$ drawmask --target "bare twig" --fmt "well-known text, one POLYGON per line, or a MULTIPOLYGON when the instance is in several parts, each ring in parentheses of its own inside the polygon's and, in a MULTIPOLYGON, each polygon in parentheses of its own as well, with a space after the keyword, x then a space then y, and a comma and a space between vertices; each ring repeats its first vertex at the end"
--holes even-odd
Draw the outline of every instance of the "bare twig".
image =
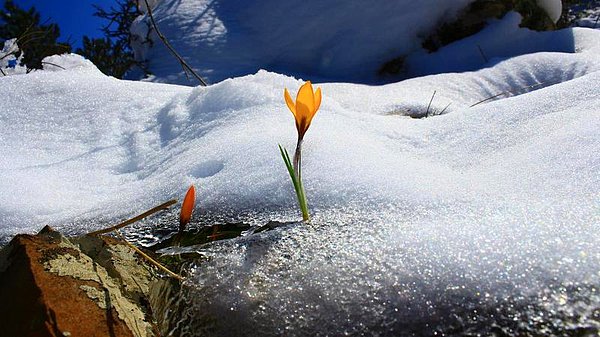
MULTIPOLYGON (((0 57, 0 60, 2 60, 12 55, 16 56, 19 51, 19 49, 18 38, 16 42, 17 47, 16 50, 14 50, 5 54, 0 57)), ((6 45, 6 40, 4 43, 5 47, 6 45)))
POLYGON ((134 245, 128 241, 126 239, 117 229, 116 231, 117 235, 130 247, 139 254, 145 259, 149 262, 165 272, 170 276, 175 278, 181 281, 185 280, 182 276, 173 272, 146 254, 134 245))
POLYGON ((46 65, 51 65, 62 69, 65 70, 67 69, 61 66, 50 62, 44 61, 42 61, 41 64, 43 65, 48 64, 46 65))
POLYGON ((484 100, 479 101, 469 107, 473 107, 486 102, 492 100, 496 98, 504 95, 510 93, 510 91, 506 91, 489 97, 484 99, 484 100))
POLYGON ((165 209, 169 207, 177 202, 177 200, 170 200, 143 213, 135 217, 125 221, 117 225, 89 233, 86 235, 94 236, 103 234, 118 230, 119 229, 138 221, 144 218, 161 210, 165 209))
POLYGON ((15 52, 11 52, 9 53, 8 53, 4 55, 1 58, 0 56, 0 60, 2 60, 12 55, 14 55, 17 53, 15 52))
POLYGON ((24 34, 17 39, 17 43, 22 46, 27 45, 27 43, 38 40, 40 40, 45 38, 49 35, 50 31, 49 29, 47 30, 36 30, 24 33, 24 34))
POLYGON ((166 38, 161 32, 158 27, 154 19, 153 15, 152 10, 147 0, 144 1, 146 5, 149 17, 151 21, 152 25, 160 39, 169 50, 180 63, 187 77, 188 72, 192 74, 200 83, 203 86, 207 86, 207 82, 194 71, 187 63, 177 52, 171 45, 166 38))

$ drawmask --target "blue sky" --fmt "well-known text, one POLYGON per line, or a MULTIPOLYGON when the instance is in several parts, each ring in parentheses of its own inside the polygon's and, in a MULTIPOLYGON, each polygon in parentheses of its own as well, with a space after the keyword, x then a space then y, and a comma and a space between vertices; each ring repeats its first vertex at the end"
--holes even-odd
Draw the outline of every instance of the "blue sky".
MULTIPOLYGON (((107 22, 93 16, 95 10, 92 5, 95 4, 107 9, 112 5, 116 6, 115 0, 13 0, 17 5, 25 9, 35 7, 42 17, 42 21, 47 19, 59 25, 61 32, 61 36, 60 41, 64 41, 69 38, 74 47, 80 47, 82 38, 85 35, 92 37, 102 37, 102 33, 99 29, 107 22)), ((0 4, 4 4, 4 0, 0 0, 0 4)))

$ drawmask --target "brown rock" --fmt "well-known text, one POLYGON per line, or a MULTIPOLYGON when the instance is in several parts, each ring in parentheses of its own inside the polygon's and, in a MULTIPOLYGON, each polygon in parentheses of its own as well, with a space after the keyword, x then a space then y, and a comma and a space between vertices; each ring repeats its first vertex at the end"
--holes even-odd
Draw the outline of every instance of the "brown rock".
POLYGON ((18 235, 0 253, 0 337, 35 336, 80 336, 84 337, 103 336, 136 336, 147 337, 154 336, 154 327, 148 314, 149 310, 141 303, 148 290, 150 274, 147 268, 137 261, 132 250, 126 246, 108 238, 81 237, 76 240, 69 240, 48 228, 36 235, 18 235), (126 271, 133 268, 133 272, 126 271))

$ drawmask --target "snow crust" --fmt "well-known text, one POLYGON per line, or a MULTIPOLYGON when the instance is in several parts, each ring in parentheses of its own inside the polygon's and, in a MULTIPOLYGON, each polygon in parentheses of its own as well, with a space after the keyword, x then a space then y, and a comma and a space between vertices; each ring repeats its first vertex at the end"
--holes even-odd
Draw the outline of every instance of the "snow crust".
MULTIPOLYGON (((482 70, 426 76, 380 87, 342 83, 321 83, 324 102, 304 140, 303 175, 313 221, 198 249, 210 258, 190 270, 188 307, 190 334, 241 335, 252 329, 261 335, 346 333, 359 334, 383 329, 388 333, 422 322, 421 333, 430 318, 467 303, 496 305, 533 297, 536 306, 551 313, 573 299, 567 288, 583 292, 584 299, 568 307, 567 317, 591 317, 600 304, 597 288, 600 283, 600 135, 600 84, 599 31, 581 28, 529 35, 531 45, 546 44, 546 51, 498 60, 482 70), (422 119, 406 117, 424 112, 435 90, 430 112, 445 114, 422 119), (470 106, 503 92, 495 101, 470 106), (205 322, 222 322, 202 330, 205 322)), ((115 80, 71 56, 53 60, 67 68, 0 78, 0 87, 6 88, 0 107, 0 237, 6 238, 19 232, 34 232, 47 224, 78 233, 104 226, 96 221, 114 222, 174 197, 180 198, 191 183, 196 184, 198 201, 196 216, 224 213, 257 221, 299 219, 294 193, 276 145, 280 143, 292 150, 296 137, 293 120, 283 101, 283 88, 296 91, 303 81, 266 71, 225 81, 205 88, 115 80)))

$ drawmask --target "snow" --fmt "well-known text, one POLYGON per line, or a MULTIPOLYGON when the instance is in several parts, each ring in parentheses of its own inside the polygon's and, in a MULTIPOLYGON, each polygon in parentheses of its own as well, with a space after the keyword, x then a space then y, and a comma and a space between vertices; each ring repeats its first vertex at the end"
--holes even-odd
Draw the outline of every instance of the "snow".
MULTIPOLYGON (((42 223, 58 225, 74 219, 115 218, 152 206, 159 200, 176 196, 191 183, 199 184, 202 209, 216 210, 232 207, 239 213, 249 209, 293 207, 293 196, 277 151, 277 142, 293 149, 295 137, 293 123, 281 100, 283 87, 296 90, 300 82, 291 78, 262 71, 254 75, 228 80, 207 88, 194 88, 117 80, 103 75, 87 61, 74 54, 47 59, 66 70, 49 65, 53 71, 39 71, 28 75, 2 78, 3 87, 15 88, 3 98, 0 131, 3 135, 0 145, 2 177, 0 214, 10 226, 2 226, 2 235, 35 230, 42 223)), ((576 37, 578 53, 545 52, 514 57, 477 72, 429 76, 378 87, 349 84, 321 84, 327 98, 307 136, 305 161, 306 187, 313 207, 325 207, 368 198, 367 206, 382 200, 411 200, 417 203, 430 195, 462 188, 465 179, 454 176, 452 166, 472 164, 473 157, 481 157, 485 148, 501 141, 493 138, 476 153, 466 153, 447 148, 447 133, 456 133, 450 124, 471 105, 502 92, 509 96, 528 91, 530 86, 561 83, 596 72, 600 66, 594 46, 599 45, 598 33, 588 29, 577 28, 569 30, 576 37), (434 90, 436 94, 431 107, 431 112, 440 112, 449 104, 441 126, 433 120, 416 121, 402 116, 424 114, 434 90), (388 183, 397 179, 398 189, 389 189, 388 183)), ((482 136, 472 133, 463 135, 465 143, 482 136)), ((546 33, 537 33, 541 40, 554 41, 546 33)), ((459 147, 465 152, 469 146, 465 144, 459 147)), ((491 105, 482 105, 479 109, 486 110, 491 105)), ((553 33, 559 38, 566 33, 553 33)))
MULTIPOLYGON (((367 2, 359 0, 308 1, 296 0, 281 1, 277 0, 161 0, 153 10, 159 28, 179 53, 203 76, 212 84, 228 78, 254 73, 265 66, 270 70, 313 79, 333 79, 337 81, 372 82, 376 80, 377 72, 384 63, 420 48, 421 40, 432 32, 444 21, 450 21, 473 0, 406 0, 367 2)), ((189 84, 178 63, 157 37, 154 31, 150 34, 153 44, 143 43, 148 35, 149 19, 141 16, 133 25, 131 31, 138 36, 135 48, 137 58, 149 61, 149 68, 154 76, 154 81, 189 84)))
MULTIPOLYGON (((31 232, 38 229, 41 223, 59 225, 72 220, 92 209, 94 215, 104 215, 102 208, 114 206, 118 215, 122 216, 124 205, 119 202, 129 192, 129 199, 135 201, 137 192, 127 189, 146 184, 123 173, 135 169, 136 155, 147 155, 136 151, 136 142, 144 143, 145 134, 136 130, 143 127, 148 118, 152 118, 174 93, 189 90, 166 85, 153 86, 143 83, 121 81, 105 76, 93 66, 78 66, 71 68, 67 64, 76 64, 71 56, 50 59, 56 64, 68 68, 60 71, 38 71, 25 75, 0 78, 2 88, 12 88, 9 94, 4 94, 0 116, 0 169, 2 177, 0 184, 0 199, 3 205, 0 214, 2 221, 0 237, 22 231, 31 232), (116 188, 123 181, 129 181, 133 184, 117 192, 116 188)), ((107 216, 115 216, 108 211, 107 216)))
POLYGON ((0 52, 0 68, 4 68, 8 67, 10 61, 15 61, 16 59, 17 58, 13 55, 17 52, 18 52, 19 48, 16 42, 16 38, 14 38, 5 41, 2 49, 0 52))
MULTIPOLYGON (((376 6, 369 2, 341 0, 324 2, 310 1, 245 0, 242 7, 240 1, 200 0, 164 0, 156 3, 153 11, 159 28, 175 48, 199 74, 212 83, 233 77, 251 74, 265 67, 272 71, 324 81, 339 81, 361 83, 380 83, 384 79, 377 74, 385 63, 401 57, 406 57, 404 78, 443 72, 473 70, 495 58, 504 58, 544 50, 552 44, 537 36, 537 45, 529 43, 534 32, 519 28, 520 16, 514 12, 487 28, 485 33, 453 45, 451 52, 430 54, 420 45, 442 22, 450 22, 474 0, 380 1, 376 6)), ((150 22, 147 16, 140 16, 130 29, 135 37, 134 48, 137 59, 149 61, 148 66, 153 75, 149 81, 190 85, 179 64, 153 31, 149 33, 150 22), (152 45, 146 41, 148 37, 152 40, 152 45)), ((563 12, 561 0, 537 0, 538 4, 555 23, 563 12)), ((566 52, 565 42, 572 39, 565 31, 564 36, 548 35, 558 39, 556 48, 566 52)))
POLYGON ((600 28, 600 5, 593 6, 593 5, 589 8, 585 5, 575 6, 570 10, 569 15, 570 19, 574 20, 574 26, 592 28, 596 29, 600 28))
POLYGON ((12 39, 9 39, 4 42, 2 50, 0 50, 0 73, 4 76, 19 74, 24 74, 26 71, 26 67, 20 66, 20 62, 23 57, 23 53, 20 54, 18 59, 15 55, 19 50, 16 37, 12 39))
POLYGON ((560 0, 537 0, 537 3, 539 7, 545 10, 551 20, 555 23, 559 20, 562 13, 562 1, 560 0))
POLYGON ((92 62, 79 55, 70 53, 72 54, 55 55, 46 57, 42 60, 43 69, 46 71, 57 71, 75 69, 84 69, 91 72, 99 72, 99 71, 92 62))
MULTIPOLYGON (((526 310, 525 326, 565 311, 554 323, 573 328, 564 318, 575 317, 575 328, 586 327, 600 304, 597 288, 600 283, 600 135, 600 31, 582 28, 543 33, 512 29, 519 19, 512 14, 480 34, 509 35, 519 42, 485 46, 495 57, 475 71, 424 76, 380 87, 343 83, 315 83, 323 92, 323 102, 304 140, 303 177, 313 220, 196 249, 210 258, 189 268, 185 314, 191 335, 239 335, 251 330, 263 335, 369 334, 416 331, 431 336, 447 316, 469 317, 461 326, 493 329, 494 318, 507 314, 509 322, 526 310), (423 114, 435 90, 430 111, 443 114, 418 120, 406 116, 423 114), (532 49, 525 56, 509 52, 529 44, 532 49), (501 93, 494 101, 473 105, 501 93), (205 322, 218 322, 204 331, 205 322)), ((283 89, 295 92, 304 81, 268 71, 223 81, 205 88, 119 80, 108 77, 74 54, 50 58, 51 69, 15 76, 0 77, 0 87, 5 88, 0 106, 0 235, 3 240, 19 232, 34 232, 47 224, 69 232, 83 233, 136 214, 171 198, 181 198, 190 184, 197 186, 196 219, 219 213, 260 224, 270 220, 299 220, 295 196, 276 144, 292 149, 297 138, 293 119, 283 100, 283 89)), ((481 36, 442 48, 439 55, 450 57, 481 36)), ((471 69, 475 64, 448 61, 445 69, 471 69)), ((437 63, 434 53, 421 64, 437 63)), ((174 4, 161 10, 182 10, 174 4)))
POLYGON ((491 66, 507 58, 539 52, 559 52, 564 53, 585 52, 596 53, 600 52, 600 45, 583 41, 590 37, 586 30, 574 29, 569 29, 553 32, 537 32, 526 29, 520 28, 521 17, 518 13, 510 12, 503 19, 492 22, 478 34, 461 40, 442 48, 437 53, 416 52, 410 55, 406 60, 407 67, 410 71, 409 76, 413 77, 439 73, 469 71, 491 66))

